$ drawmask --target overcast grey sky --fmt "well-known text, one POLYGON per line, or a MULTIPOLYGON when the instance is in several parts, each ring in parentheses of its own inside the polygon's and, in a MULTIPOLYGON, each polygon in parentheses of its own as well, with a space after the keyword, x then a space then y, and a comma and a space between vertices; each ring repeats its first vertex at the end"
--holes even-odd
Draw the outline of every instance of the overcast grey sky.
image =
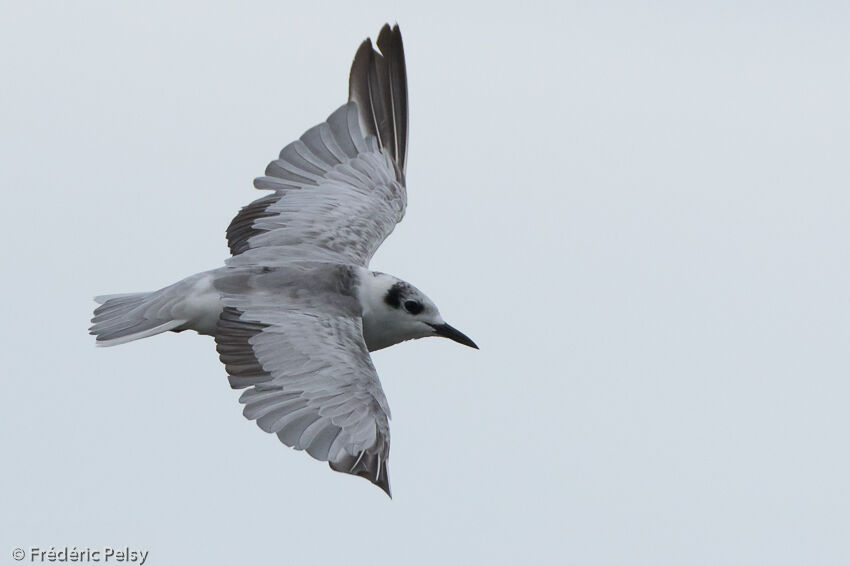
POLYGON ((850 563, 850 357, 850 158, 850 9, 846 2, 562 3, 556 8, 533 4, 349 2, 323 7, 306 2, 170 3, 6 2, 0 6, 0 169, 4 307, 0 490, 0 562, 17 546, 133 546, 151 551, 147 564, 322 564, 838 565, 850 563), (361 39, 398 20, 407 49, 411 112, 408 216, 377 254, 371 267, 412 281, 438 303, 446 319, 479 342, 479 353, 442 339, 405 343, 373 356, 392 408, 391 500, 368 482, 339 474, 286 447, 244 418, 209 337, 168 334, 111 349, 96 349, 86 332, 95 294, 156 289, 195 272, 219 266, 227 254, 223 231, 238 208, 261 195, 250 184, 282 147, 346 101, 348 66, 361 39))

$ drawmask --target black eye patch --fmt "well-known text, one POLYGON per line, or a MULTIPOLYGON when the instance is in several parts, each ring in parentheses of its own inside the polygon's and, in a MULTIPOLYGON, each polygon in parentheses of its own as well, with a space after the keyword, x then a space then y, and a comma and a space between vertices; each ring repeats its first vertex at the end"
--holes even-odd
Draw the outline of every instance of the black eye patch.
POLYGON ((404 302, 404 306, 405 310, 414 315, 421 313, 424 307, 420 302, 416 301, 409 300, 404 302))
POLYGON ((398 308, 400 306, 402 291, 403 293, 404 285, 401 283, 396 283, 390 288, 384 298, 384 301, 389 305, 394 308, 398 308))

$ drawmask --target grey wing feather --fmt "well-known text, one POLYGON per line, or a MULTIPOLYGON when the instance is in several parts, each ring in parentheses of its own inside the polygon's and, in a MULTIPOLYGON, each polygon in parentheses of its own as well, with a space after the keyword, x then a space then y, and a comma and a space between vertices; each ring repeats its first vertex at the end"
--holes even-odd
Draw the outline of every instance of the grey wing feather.
POLYGON ((393 122, 396 144, 395 159, 404 174, 406 172, 409 119, 406 66, 403 45, 400 29, 397 24, 391 29, 386 24, 381 31, 377 43, 387 61, 387 75, 393 110, 393 122))
POLYGON ((276 434, 284 444, 305 451, 318 460, 327 461, 334 470, 365 477, 390 495, 387 463, 389 448, 389 408, 363 339, 358 307, 353 297, 341 300, 321 293, 307 296, 301 291, 287 294, 286 276, 259 274, 247 285, 254 290, 247 294, 227 294, 216 336, 217 349, 227 369, 232 388, 247 388, 240 398, 246 417, 255 421, 262 430, 276 434))
POLYGON ((362 136, 356 104, 350 101, 331 115, 327 121, 313 128, 281 151, 280 158, 270 163, 265 176, 255 180, 255 187, 276 192, 246 206, 232 221, 227 231, 229 247, 234 256, 228 260, 228 265, 280 265, 307 260, 318 260, 366 266, 376 250, 403 217, 406 206, 406 192, 400 171, 388 152, 380 149, 375 138, 362 136))
POLYGON ((255 179, 255 188, 274 191, 273 195, 255 201, 241 210, 226 232, 233 257, 227 261, 230 266, 279 265, 306 260, 323 260, 367 266, 370 258, 404 215, 407 197, 404 182, 407 155, 408 113, 406 73, 400 29, 384 25, 377 42, 382 53, 375 52, 369 39, 363 43, 355 56, 349 79, 349 102, 338 109, 324 122, 310 129, 298 140, 284 147, 278 158, 267 165, 265 176, 255 179))
POLYGON ((380 32, 377 42, 380 53, 374 50, 369 39, 365 40, 356 53, 349 77, 349 99, 356 102, 360 109, 361 125, 366 132, 378 138, 381 146, 387 148, 402 171, 406 172, 406 164, 408 133, 408 102, 405 57, 400 30, 397 26, 384 25, 380 32))
POLYGON ((229 226, 226 233, 229 247, 232 254, 237 255, 249 249, 249 239, 262 231, 253 227, 254 223, 257 219, 272 216, 275 214, 268 211, 270 206, 279 200, 279 195, 270 195, 254 201, 250 204, 242 208, 240 212, 233 220, 229 226))

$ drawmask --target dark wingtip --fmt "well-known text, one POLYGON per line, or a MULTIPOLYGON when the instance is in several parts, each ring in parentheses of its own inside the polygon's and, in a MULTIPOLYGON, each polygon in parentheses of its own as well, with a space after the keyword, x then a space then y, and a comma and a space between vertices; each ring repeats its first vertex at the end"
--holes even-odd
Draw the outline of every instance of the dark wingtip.
POLYGON ((397 41, 400 43, 401 39, 400 29, 397 23, 391 27, 389 23, 385 23, 380 30, 376 43, 382 53, 386 54, 391 43, 397 41))
POLYGON ((387 465, 385 461, 380 467, 379 473, 377 478, 372 474, 373 470, 364 470, 356 474, 366 479, 384 491, 391 500, 392 496, 389 481, 387 465))
POLYGON ((356 52, 350 69, 349 78, 349 99, 355 99, 356 96, 368 95, 367 85, 362 79, 368 72, 373 57, 374 49, 370 38, 366 38, 360 45, 356 52))
POLYGON ((400 170, 402 178, 406 170, 408 131, 408 100, 405 57, 400 30, 397 24, 392 27, 388 24, 384 24, 379 33, 376 44, 380 52, 375 50, 370 39, 364 40, 356 52, 349 76, 349 100, 357 103, 361 116, 361 125, 366 133, 376 137, 382 148, 386 148, 391 154, 400 170))
POLYGON ((390 499, 392 499, 392 496, 388 478, 384 473, 384 478, 378 482, 372 482, 383 490, 390 499))
POLYGON ((368 451, 356 457, 348 455, 336 461, 329 461, 328 464, 332 470, 357 476, 366 479, 381 489, 392 499, 389 478, 387 460, 379 457, 378 453, 371 453, 368 451))

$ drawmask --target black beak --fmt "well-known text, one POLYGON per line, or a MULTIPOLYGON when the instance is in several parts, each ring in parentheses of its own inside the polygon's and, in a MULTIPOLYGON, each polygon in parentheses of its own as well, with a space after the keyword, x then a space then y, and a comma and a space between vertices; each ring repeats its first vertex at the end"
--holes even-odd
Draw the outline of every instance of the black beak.
POLYGON ((471 339, 461 332, 448 324, 443 323, 439 325, 429 324, 435 331, 437 335, 448 338, 461 344, 477 349, 479 348, 471 339))

